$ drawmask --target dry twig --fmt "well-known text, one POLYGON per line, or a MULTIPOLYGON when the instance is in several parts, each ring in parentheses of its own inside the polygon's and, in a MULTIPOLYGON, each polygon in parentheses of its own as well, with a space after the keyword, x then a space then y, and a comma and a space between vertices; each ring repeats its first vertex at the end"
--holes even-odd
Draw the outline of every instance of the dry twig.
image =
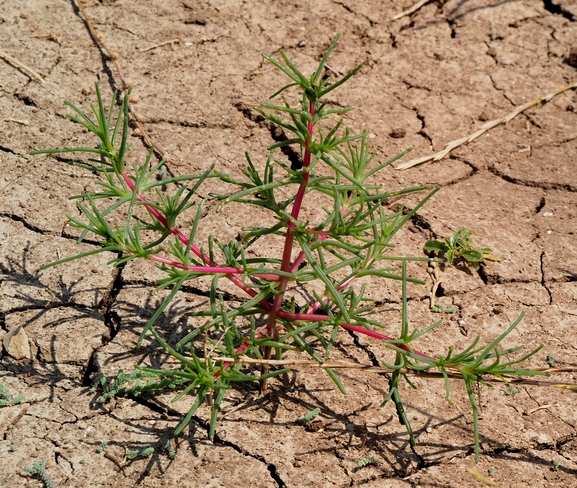
MULTIPOLYGON (((275 366, 304 366, 323 369, 361 369, 365 371, 376 373, 392 373, 396 371, 409 375, 418 377, 435 378, 445 378, 441 372, 421 371, 405 368, 399 370, 395 370, 384 367, 345 361, 335 361, 319 362, 312 360, 290 359, 284 360, 260 359, 245 357, 212 357, 211 362, 222 362, 230 364, 238 363, 249 364, 275 366)), ((571 384, 519 377, 504 376, 500 377, 483 377, 483 382, 502 384, 518 384, 553 387, 577 391, 577 384, 571 384)), ((568 368, 534 368, 534 371, 545 372, 551 374, 558 373, 577 372, 577 367, 572 367, 568 368)), ((453 368, 447 367, 447 376, 451 378, 463 378, 458 368, 453 368)))
POLYGON ((40 83, 44 84, 44 80, 38 72, 19 61, 15 58, 5 53, 4 51, 0 50, 0 57, 7 61, 11 64, 16 66, 24 71, 28 74, 37 79, 40 83))
POLYGON ((486 485, 498 488, 506 488, 505 486, 490 479, 481 474, 476 467, 471 467, 473 468, 468 468, 468 472, 477 480, 486 485))
POLYGON ((1 120, 3 121, 12 122, 27 126, 29 125, 29 121, 27 120, 22 120, 16 119, 9 117, 3 117, 1 120))
POLYGON ((554 407, 559 407, 559 404, 555 403, 556 404, 550 404, 542 405, 538 407, 531 409, 527 409, 522 413, 525 415, 530 415, 540 410, 544 409, 548 409, 554 407))
POLYGON ((412 14, 426 4, 432 0, 421 0, 408 9, 395 15, 392 19, 393 21, 412 14))
POLYGON ((143 53, 166 45, 176 43, 178 43, 182 40, 179 38, 175 38, 177 39, 173 39, 156 44, 150 46, 140 51, 143 53))
POLYGON ((520 106, 504 117, 487 122, 477 131, 470 135, 448 143, 443 150, 435 154, 412 160, 400 164, 395 168, 399 170, 407 169, 431 160, 436 161, 440 160, 448 154, 454 149, 460 146, 471 142, 489 130, 501 124, 505 124, 521 113, 534 106, 539 104, 548 102, 554 97, 566 91, 577 87, 577 81, 560 88, 555 91, 520 106))

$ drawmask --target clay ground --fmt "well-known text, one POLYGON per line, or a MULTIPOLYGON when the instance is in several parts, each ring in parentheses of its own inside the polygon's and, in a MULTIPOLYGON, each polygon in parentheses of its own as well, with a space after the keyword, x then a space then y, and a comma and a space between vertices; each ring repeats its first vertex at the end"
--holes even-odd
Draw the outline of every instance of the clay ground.
MULTIPOLYGON (((0 338, 19 325, 27 331, 33 359, 15 360, 4 352, 0 365, 0 381, 11 393, 27 395, 24 403, 0 408, 0 486, 40 486, 23 469, 45 458, 54 486, 327 487, 458 487, 481 486, 466 470, 474 465, 471 413, 462 384, 453 384, 454 405, 447 405, 442 381, 417 381, 419 390, 402 389, 418 443, 413 451, 392 404, 379 408, 387 390, 387 377, 349 371, 341 376, 349 394, 341 396, 327 376, 304 368, 270 384, 268 395, 251 399, 252 386, 233 392, 224 405, 214 444, 207 439, 207 407, 203 406, 187 430, 175 440, 176 458, 172 461, 162 447, 194 399, 169 404, 170 394, 154 399, 121 398, 102 406, 88 390, 97 371, 113 377, 120 368, 130 371, 133 364, 156 364, 161 356, 152 341, 137 351, 134 341, 162 295, 155 294, 155 268, 130 264, 118 272, 106 266, 106 254, 41 272, 40 265, 77 252, 74 230, 63 227, 67 214, 78 215, 68 196, 93 188, 93 174, 64 163, 81 157, 29 157, 33 149, 95 144, 94 140, 65 118, 67 99, 86 109, 95 101, 94 82, 98 81, 107 100, 120 81, 116 67, 95 45, 75 2, 60 0, 1 0, 0 5, 0 49, 43 75, 44 85, 15 64, 0 60, 0 338), (295 420, 318 406, 322 423, 308 431, 295 420), (153 455, 123 463, 124 449, 156 448, 153 455), (356 462, 371 456, 381 463, 359 470, 356 462), (102 441, 109 441, 104 454, 95 452, 102 441)), ((244 107, 264 100, 285 82, 260 56, 284 51, 307 73, 313 70, 336 31, 344 34, 328 64, 341 74, 363 62, 363 70, 330 100, 341 106, 355 105, 345 123, 357 131, 366 128, 380 162, 413 145, 412 157, 426 156, 522 104, 577 80, 577 71, 568 53, 577 45, 577 3, 573 0, 434 0, 411 15, 395 21, 391 17, 412 5, 412 0, 278 0, 153 0, 145 2, 90 0, 83 5, 110 48, 117 51, 146 130, 172 155, 174 175, 199 172, 212 165, 239 176, 246 150, 262 165, 274 134, 244 107)), ((531 364, 543 368, 550 353, 558 366, 576 366, 577 340, 577 93, 572 89, 494 129, 440 161, 401 171, 390 168, 381 183, 391 190, 420 184, 443 187, 396 238, 399 254, 424 256, 423 243, 466 226, 475 230, 474 242, 492 248, 503 261, 484 264, 479 273, 445 268, 438 301, 457 310, 419 346, 431 355, 466 345, 478 334, 490 342, 526 309, 526 316, 505 345, 545 346, 531 364)), ((481 473, 506 487, 577 487, 577 414, 575 393, 525 386, 515 393, 500 385, 481 389, 481 473)), ((414 264, 410 273, 428 280, 426 286, 410 288, 411 325, 421 328, 440 318, 428 310, 431 281, 424 265, 414 264)), ((162 330, 168 335, 187 331, 186 312, 208 300, 202 290, 185 290, 163 320, 162 330)), ((369 287, 392 336, 398 332, 400 288, 395 283, 369 287)), ((383 351, 378 344, 343 333, 336 356, 369 364, 383 351)), ((228 206, 220 218, 210 212, 203 220, 204 232, 217 230, 232 238, 252 216, 228 206)), ((131 158, 138 161, 146 149, 135 135, 131 158)))

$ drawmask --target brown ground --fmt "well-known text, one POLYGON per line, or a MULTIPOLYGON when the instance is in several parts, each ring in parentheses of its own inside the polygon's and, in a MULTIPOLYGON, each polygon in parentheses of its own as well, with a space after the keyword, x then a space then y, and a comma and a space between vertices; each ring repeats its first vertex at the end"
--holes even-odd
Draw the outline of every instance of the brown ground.
MULTIPOLYGON (((161 448, 191 401, 168 405, 170 397, 138 402, 123 398, 101 408, 88 389, 96 369, 113 376, 119 368, 157 361, 156 349, 133 350, 135 339, 159 297, 153 293, 155 270, 129 265, 119 274, 106 266, 106 255, 39 273, 38 266, 77 251, 71 230, 62 228, 66 215, 77 212, 67 196, 83 191, 93 180, 82 171, 49 157, 29 157, 30 150, 94 142, 66 119, 65 98, 85 107, 94 101, 93 83, 99 80, 106 98, 119 81, 115 68, 96 47, 73 1, 5 0, 0 2, 0 48, 47 78, 43 86, 9 62, 0 61, 0 338, 13 327, 24 326, 32 346, 33 361, 15 361, 4 353, 0 365, 0 380, 12 393, 25 393, 25 403, 0 409, 0 486, 39 486, 23 470, 37 460, 49 459, 48 472, 56 486, 325 487, 457 487, 478 486, 465 469, 473 465, 471 413, 461 385, 454 384, 454 406, 446 405, 442 382, 419 382, 419 391, 403 390, 419 444, 413 452, 392 404, 380 409, 387 378, 349 372, 342 376, 349 395, 339 395, 325 375, 304 370, 270 384, 268 396, 250 401, 221 420, 214 444, 206 439, 206 406, 176 443, 177 457, 172 462, 161 448), (294 420, 315 407, 321 408, 322 428, 306 430, 294 420), (156 454, 121 465, 125 445, 131 449, 154 446, 156 454), (356 462, 369 456, 382 463, 358 470, 356 462), (95 450, 104 439, 110 442, 104 456, 95 450)), ((393 22, 391 16, 411 6, 412 0, 291 0, 88 1, 85 8, 111 48, 117 50, 146 128, 182 166, 173 166, 175 174, 195 173, 211 164, 238 175, 247 150, 261 163, 272 134, 241 111, 243 104, 262 101, 284 81, 261 60, 260 52, 275 54, 282 48, 307 72, 313 69, 336 31, 344 33, 329 65, 343 72, 362 62, 365 69, 334 97, 340 105, 356 105, 346 122, 357 131, 366 127, 381 161, 414 144, 413 157, 424 156, 518 106, 577 79, 568 53, 577 43, 577 3, 573 0, 476 0, 432 1, 413 15, 393 22), (153 49, 147 47, 180 39, 153 49)), ((462 346, 478 334, 490 341, 525 309, 528 313, 508 344, 545 345, 533 364, 543 367, 550 352, 560 365, 576 365, 577 279, 577 138, 577 94, 571 90, 497 128, 443 160, 400 172, 391 169, 384 184, 392 189, 419 183, 444 187, 398 237, 399 253, 422 255, 424 242, 464 227, 474 228, 476 242, 490 247, 504 260, 484 266, 479 274, 448 269, 443 275, 441 303, 458 308, 421 346, 427 353, 443 352, 451 345, 462 346)), ((482 390, 481 472, 508 487, 577 486, 577 415, 574 393, 526 386, 513 396, 502 386, 482 390), (542 405, 550 406, 525 416, 522 412, 542 405)), ((374 343, 343 334, 339 355, 365 362, 380 349, 374 343)), ((439 317, 427 312, 429 287, 411 288, 412 324, 421 328, 439 317)), ((165 326, 184 328, 181 315, 206 297, 185 292, 166 317, 165 326)), ((233 235, 248 217, 228 208, 220 224, 206 218, 206 229, 218 227, 233 235)), ((398 324, 399 290, 387 284, 387 289, 371 291, 391 298, 381 313, 398 324)), ((250 388, 233 393, 223 407, 227 412, 251 392, 250 388)), ((427 277, 424 267, 413 266, 412 274, 427 277)), ((135 138, 136 153, 143 153, 142 144, 135 138)))

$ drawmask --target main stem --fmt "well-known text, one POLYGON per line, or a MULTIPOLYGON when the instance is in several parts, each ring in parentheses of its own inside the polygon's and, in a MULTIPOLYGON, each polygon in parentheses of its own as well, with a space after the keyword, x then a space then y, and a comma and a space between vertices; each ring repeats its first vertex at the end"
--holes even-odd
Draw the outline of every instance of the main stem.
MULTIPOLYGON (((310 165, 312 156, 309 150, 311 140, 313 136, 314 124, 315 106, 313 101, 309 99, 309 112, 311 117, 307 125, 307 135, 305 142, 303 164, 305 170, 303 173, 303 180, 298 189, 291 213, 291 217, 295 220, 298 220, 299 215, 309 180, 309 173, 308 168, 310 165)), ((288 283, 288 278, 282 277, 278 286, 268 318, 266 331, 274 340, 278 340, 278 331, 277 322, 278 314, 282 309, 282 302, 288 283)), ((294 243, 294 234, 295 226, 290 220, 287 225, 284 248, 281 265, 281 271, 290 272, 291 266, 291 256, 294 243)), ((267 346, 263 355, 265 359, 270 359, 271 352, 271 348, 267 346)), ((265 384, 261 382, 261 389, 265 390, 265 384)))

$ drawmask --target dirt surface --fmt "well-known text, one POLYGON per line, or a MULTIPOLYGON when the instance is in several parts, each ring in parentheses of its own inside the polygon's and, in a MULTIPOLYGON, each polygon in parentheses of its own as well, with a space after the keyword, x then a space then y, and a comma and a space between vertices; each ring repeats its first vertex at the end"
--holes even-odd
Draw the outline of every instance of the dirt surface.
MULTIPOLYGON (((93 186, 93 176, 60 161, 76 158, 30 157, 30 150, 94 144, 94 140, 66 119, 65 99, 86 108, 95 101, 93 83, 98 80, 107 99, 119 84, 117 68, 95 45, 74 2, 59 0, 1 0, 0 5, 0 49, 43 75, 44 84, 11 62, 0 60, 0 338, 21 325, 27 334, 33 359, 16 360, 4 352, 0 364, 0 381, 12 394, 26 394, 25 402, 0 409, 0 486, 40 486, 23 470, 35 461, 48 460, 48 473, 56 486, 325 487, 457 487, 480 486, 466 470, 474 464, 471 415, 463 386, 455 382, 452 407, 445 400, 442 381, 418 381, 419 391, 403 389, 418 444, 413 451, 392 404, 380 409, 388 379, 368 373, 343 373, 347 396, 338 393, 327 375, 303 369, 271 384, 267 396, 257 398, 252 387, 233 392, 226 400, 214 444, 207 440, 208 406, 203 406, 189 428, 173 442, 177 457, 172 461, 162 447, 193 400, 170 404, 171 395, 145 400, 122 398, 102 406, 88 390, 97 370, 113 377, 120 368, 130 371, 133 364, 155 364, 163 359, 153 343, 135 350, 135 338, 163 295, 154 292, 155 268, 132 264, 119 271, 106 267, 106 254, 40 273, 39 266, 78 251, 73 230, 63 227, 67 214, 78 214, 68 197, 93 186), (318 427, 308 430, 294 421, 316 407, 322 410, 318 427), (155 447, 154 455, 124 462, 124 449, 155 447), (359 470, 356 462, 370 456, 382 462, 359 470), (102 441, 109 441, 104 453, 95 452, 102 441)), ((336 31, 344 34, 328 64, 341 74, 362 62, 366 67, 331 99, 340 106, 355 105, 345 122, 355 130, 367 129, 372 144, 382 162, 412 145, 414 158, 441 150, 446 143, 475 132, 481 125, 577 79, 573 49, 577 46, 577 3, 573 0, 476 0, 432 1, 410 16, 392 22, 392 16, 413 5, 411 0, 328 0, 160 1, 88 0, 84 6, 109 47, 117 52, 126 77, 134 88, 135 105, 148 132, 172 155, 174 175, 197 172, 213 165, 238 176, 247 150, 262 164, 274 134, 244 107, 264 100, 285 82, 262 60, 261 52, 277 55, 281 48, 306 72, 312 71, 336 31)), ((474 242, 492 248, 503 260, 483 265, 479 273, 447 268, 442 274, 439 302, 457 309, 421 346, 425 352, 438 353, 467 344, 478 334, 491 341, 525 310, 528 314, 506 344, 545 345, 532 364, 543 368, 550 353, 560 366, 576 366, 577 284, 577 95, 573 89, 495 129, 442 160, 403 171, 390 170, 383 184, 391 189, 424 184, 443 187, 397 237, 398 252, 422 256, 425 240, 447 236, 462 226, 475 229, 474 242)), ((525 386, 512 396, 504 386, 482 389, 480 473, 508 487, 577 487, 577 412, 574 393, 525 386)), ((411 274, 428 279, 428 286, 411 288, 412 325, 424 328, 439 317, 428 310, 431 281, 424 266, 414 265, 411 274)), ((207 299, 189 288, 163 318, 163 332, 177 336, 187 329, 186 312, 207 299)), ((336 356, 368 363, 383 352, 380 345, 344 334, 336 356)), ((392 336, 399 324, 399 288, 371 286, 392 336)), ((252 217, 230 207, 219 220, 205 218, 203 232, 218 231, 232 236, 252 217)), ((136 135, 131 156, 137 161, 146 150, 136 135)))

